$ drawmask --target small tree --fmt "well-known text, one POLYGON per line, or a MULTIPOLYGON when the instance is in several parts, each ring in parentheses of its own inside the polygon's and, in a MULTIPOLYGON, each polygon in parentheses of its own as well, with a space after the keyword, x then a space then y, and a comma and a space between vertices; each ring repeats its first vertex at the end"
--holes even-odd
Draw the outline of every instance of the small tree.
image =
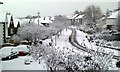
POLYGON ((73 13, 75 14, 79 14, 79 11, 77 10, 73 13))

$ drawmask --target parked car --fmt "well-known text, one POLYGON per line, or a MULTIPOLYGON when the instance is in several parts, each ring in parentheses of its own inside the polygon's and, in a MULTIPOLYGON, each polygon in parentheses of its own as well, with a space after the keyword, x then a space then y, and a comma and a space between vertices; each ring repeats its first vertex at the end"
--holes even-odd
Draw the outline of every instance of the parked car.
POLYGON ((24 63, 26 65, 32 64, 30 63, 32 62, 28 59, 26 59, 24 63))
POLYGON ((28 54, 29 54, 29 50, 27 46, 29 45, 19 45, 17 46, 18 52, 19 57, 20 56, 24 56, 28 54))
POLYGON ((19 57, 18 56, 17 48, 15 47, 11 47, 13 46, 9 47, 4 47, 1 49, 0 50, 0 56, 2 61, 9 60, 19 57))
POLYGON ((117 62, 116 63, 116 67, 120 68, 120 61, 119 61, 117 62))
POLYGON ((16 52, 17 53, 12 53, 11 55, 4 57, 3 56, 1 60, 4 61, 13 59, 18 58, 18 53, 16 52))
POLYGON ((20 56, 25 56, 29 53, 23 51, 19 51, 18 54, 20 56))

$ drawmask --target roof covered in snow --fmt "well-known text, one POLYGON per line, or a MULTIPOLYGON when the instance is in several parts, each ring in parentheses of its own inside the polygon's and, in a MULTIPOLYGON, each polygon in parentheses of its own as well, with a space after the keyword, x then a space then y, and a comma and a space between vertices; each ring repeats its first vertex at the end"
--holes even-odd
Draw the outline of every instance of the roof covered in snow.
POLYGON ((53 20, 56 18, 52 17, 41 17, 39 18, 27 19, 21 19, 21 23, 28 22, 26 23, 32 22, 36 24, 38 24, 39 21, 39 24, 44 23, 53 23, 53 20))
MULTIPOLYGON (((38 24, 38 18, 28 19, 20 19, 13 16, 13 18, 14 26, 17 27, 19 21, 20 23, 20 24, 32 22, 36 24, 38 24)), ((39 24, 42 25, 41 23, 53 23, 54 17, 40 17, 39 20, 39 24)), ((7 16, 8 20, 8 27, 9 27, 11 15, 7 16)))
POLYGON ((112 12, 112 14, 108 17, 106 18, 110 19, 114 19, 118 17, 118 11, 114 12, 112 12))
POLYGON ((71 16, 67 16, 68 19, 74 19, 79 15, 77 14, 71 16))
POLYGON ((83 18, 84 14, 82 15, 80 15, 75 18, 75 19, 79 19, 83 18))
POLYGON ((22 20, 21 22, 21 19, 19 19, 13 16, 13 15, 7 15, 8 26, 8 28, 10 23, 11 17, 12 16, 13 18, 14 26, 17 27, 18 23, 19 21, 21 25, 22 20))

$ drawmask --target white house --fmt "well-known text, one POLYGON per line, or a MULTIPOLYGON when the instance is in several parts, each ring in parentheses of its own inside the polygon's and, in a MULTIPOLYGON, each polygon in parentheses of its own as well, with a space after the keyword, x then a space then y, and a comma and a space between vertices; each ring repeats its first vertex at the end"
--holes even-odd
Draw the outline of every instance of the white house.
POLYGON ((116 26, 116 22, 118 17, 118 12, 120 11, 114 11, 114 13, 113 11, 109 17, 107 17, 106 23, 107 29, 111 29, 110 30, 114 28, 116 26))
POLYGON ((80 15, 78 15, 75 19, 75 24, 78 25, 82 24, 83 20, 84 14, 80 15))

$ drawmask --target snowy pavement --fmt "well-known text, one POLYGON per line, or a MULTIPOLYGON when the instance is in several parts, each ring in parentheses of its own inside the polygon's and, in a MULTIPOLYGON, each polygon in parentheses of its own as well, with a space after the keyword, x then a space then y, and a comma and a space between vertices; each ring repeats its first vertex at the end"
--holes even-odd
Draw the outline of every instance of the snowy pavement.
MULTIPOLYGON (((72 31, 73 30, 68 29, 64 29, 61 33, 59 37, 58 38, 57 36, 55 41, 55 36, 52 37, 55 48, 60 47, 61 51, 65 46, 65 48, 69 48, 69 50, 74 50, 75 53, 80 53, 82 55, 88 55, 88 53, 81 50, 77 48, 72 45, 71 44, 69 41, 69 36, 71 35, 72 31), (55 44, 56 41, 56 46, 55 44)), ((51 43, 51 39, 47 39, 43 41, 44 45, 46 43, 47 45, 50 41, 51 43)))
MULTIPOLYGON (((25 56, 20 56, 17 58, 11 60, 3 61, 0 60, 0 71, 3 70, 47 70, 46 65, 43 59, 42 61, 39 65, 39 62, 37 62, 31 57, 33 56, 27 56, 29 55, 25 56), (31 61, 29 65, 27 65, 23 64, 25 63, 25 60, 32 61, 32 63, 31 61)), ((26 49, 26 45, 18 45, 20 46, 12 47, 13 46, 4 47, 1 49, 0 50, 0 57, 1 55, 0 59, 2 56, 7 56, 11 54, 11 49, 13 49, 13 48, 17 51, 22 51, 20 50, 24 51, 28 50, 26 49)))
POLYGON ((22 56, 15 59, 6 61, 1 61, 0 66, 0 68, 2 68, 2 70, 47 70, 46 65, 43 60, 40 64, 34 60, 31 56, 22 56), (27 65, 24 64, 24 63, 26 59, 31 59, 32 60, 31 64, 27 65), (1 67, 1 66, 2 66, 3 67, 1 67))

